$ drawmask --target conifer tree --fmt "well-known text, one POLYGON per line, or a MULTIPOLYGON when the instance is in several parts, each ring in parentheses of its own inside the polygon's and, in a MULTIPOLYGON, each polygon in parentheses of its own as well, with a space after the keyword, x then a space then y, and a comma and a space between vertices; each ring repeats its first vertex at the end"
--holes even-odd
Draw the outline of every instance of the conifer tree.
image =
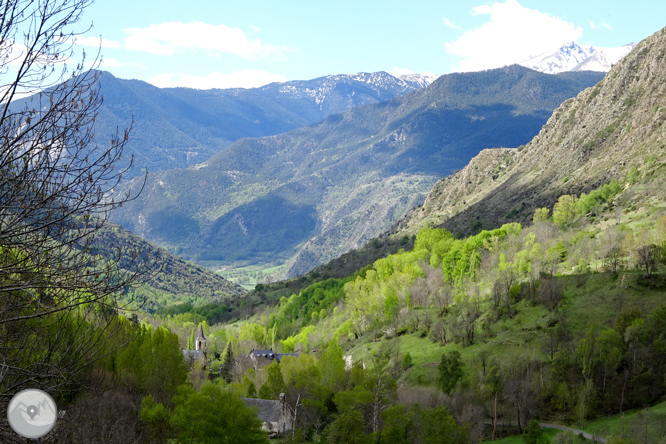
POLYGON ((227 383, 231 383, 233 375, 233 371, 234 361, 235 360, 232 348, 231 342, 228 343, 227 349, 224 356, 224 361, 220 369, 220 375, 227 383))

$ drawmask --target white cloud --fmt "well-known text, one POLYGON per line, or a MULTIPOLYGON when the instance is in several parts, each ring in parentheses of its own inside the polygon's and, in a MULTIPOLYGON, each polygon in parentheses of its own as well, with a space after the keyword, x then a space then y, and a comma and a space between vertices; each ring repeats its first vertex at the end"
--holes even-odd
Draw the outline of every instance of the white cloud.
POLYGON ((597 30, 603 28, 607 29, 608 30, 613 30, 612 26, 610 26, 606 21, 602 21, 599 25, 591 20, 587 20, 589 21, 590 28, 593 30, 597 30))
POLYGON ((112 48, 120 48, 120 43, 115 41, 104 39, 97 37, 91 37, 77 36, 74 40, 75 43, 80 45, 93 47, 97 48, 101 47, 105 49, 112 48))
POLYGON ((135 63, 125 62, 109 57, 103 56, 100 65, 103 69, 104 68, 130 67, 135 68, 145 69, 147 67, 144 65, 139 63, 135 63))
POLYGON ((583 34, 582 28, 546 13, 524 7, 515 0, 507 0, 503 3, 495 3, 474 7, 471 12, 475 15, 488 15, 490 20, 477 28, 466 32, 455 41, 444 43, 448 53, 463 58, 453 69, 457 71, 474 71, 495 68, 519 62, 558 47, 567 42, 578 40, 583 34))
POLYGON ((253 58, 271 56, 282 56, 291 50, 285 47, 263 44, 260 39, 249 39, 243 31, 237 28, 230 28, 224 25, 213 25, 196 21, 191 23, 169 22, 151 25, 145 28, 130 28, 123 30, 128 34, 124 41, 124 47, 131 50, 142 51, 160 55, 171 55, 180 50, 204 50, 207 54, 218 56, 223 53, 235 54, 243 58, 253 58))
POLYGON ((444 17, 442 17, 442 20, 443 22, 446 26, 455 30, 461 31, 462 29, 461 27, 455 24, 448 19, 444 17))
POLYGON ((262 70, 257 70, 245 69, 247 70, 236 71, 230 74, 217 72, 209 74, 205 76, 195 76, 182 74, 166 73, 160 74, 148 80, 149 83, 161 88, 170 87, 185 87, 198 89, 227 88, 252 88, 259 87, 274 82, 283 82, 287 80, 285 77, 262 70))

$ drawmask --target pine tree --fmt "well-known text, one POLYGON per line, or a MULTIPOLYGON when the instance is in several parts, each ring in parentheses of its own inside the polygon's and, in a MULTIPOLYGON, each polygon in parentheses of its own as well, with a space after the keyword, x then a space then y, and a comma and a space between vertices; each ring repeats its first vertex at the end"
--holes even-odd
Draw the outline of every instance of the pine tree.
POLYGON ((224 361, 220 369, 220 375, 227 383, 231 383, 232 378, 233 374, 234 357, 231 343, 230 341, 225 352, 224 361))
POLYGON ((188 338, 187 347, 188 350, 194 350, 195 339, 194 336, 194 330, 193 330, 190 338, 188 338))
POLYGON ((250 384, 247 391, 246 397, 249 398, 257 398, 257 393, 256 388, 254 382, 250 382, 250 384))

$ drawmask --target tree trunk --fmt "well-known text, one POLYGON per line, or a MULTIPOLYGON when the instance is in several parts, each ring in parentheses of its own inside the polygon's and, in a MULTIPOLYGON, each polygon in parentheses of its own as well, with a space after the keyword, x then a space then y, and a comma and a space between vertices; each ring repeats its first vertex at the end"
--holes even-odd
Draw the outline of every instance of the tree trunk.
POLYGON ((493 441, 495 440, 497 421, 497 392, 495 393, 494 406, 494 415, 493 426, 492 439, 493 441))

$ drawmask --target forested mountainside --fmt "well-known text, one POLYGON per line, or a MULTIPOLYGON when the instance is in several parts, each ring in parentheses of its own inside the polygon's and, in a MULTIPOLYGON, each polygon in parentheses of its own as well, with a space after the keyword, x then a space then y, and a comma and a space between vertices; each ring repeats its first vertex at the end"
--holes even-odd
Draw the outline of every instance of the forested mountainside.
POLYGON ((365 242, 386 230, 399 218, 418 203, 436 180, 462 167, 483 148, 499 146, 516 146, 529 141, 561 102, 598 81, 603 74, 589 72, 548 75, 517 66, 482 72, 444 75, 426 88, 373 105, 356 107, 346 113, 330 116, 324 122, 270 137, 240 140, 207 161, 185 170, 174 170, 151 175, 141 196, 114 214, 115 222, 187 258, 219 264, 281 262, 290 264, 286 276, 301 274, 365 242))
POLYGON ((612 179, 626 176, 629 171, 642 171, 659 164, 664 155, 666 139, 663 123, 666 119, 665 85, 661 80, 666 74, 665 53, 666 33, 662 30, 642 42, 610 71, 607 76, 594 87, 584 91, 575 98, 565 101, 554 113, 535 138, 523 147, 513 150, 488 150, 481 153, 459 172, 438 182, 428 196, 423 206, 413 211, 397 224, 393 231, 401 235, 418 231, 423 226, 443 226, 456 233, 469 233, 496 226, 499 221, 529 222, 536 207, 553 205, 560 195, 587 192, 612 179))

